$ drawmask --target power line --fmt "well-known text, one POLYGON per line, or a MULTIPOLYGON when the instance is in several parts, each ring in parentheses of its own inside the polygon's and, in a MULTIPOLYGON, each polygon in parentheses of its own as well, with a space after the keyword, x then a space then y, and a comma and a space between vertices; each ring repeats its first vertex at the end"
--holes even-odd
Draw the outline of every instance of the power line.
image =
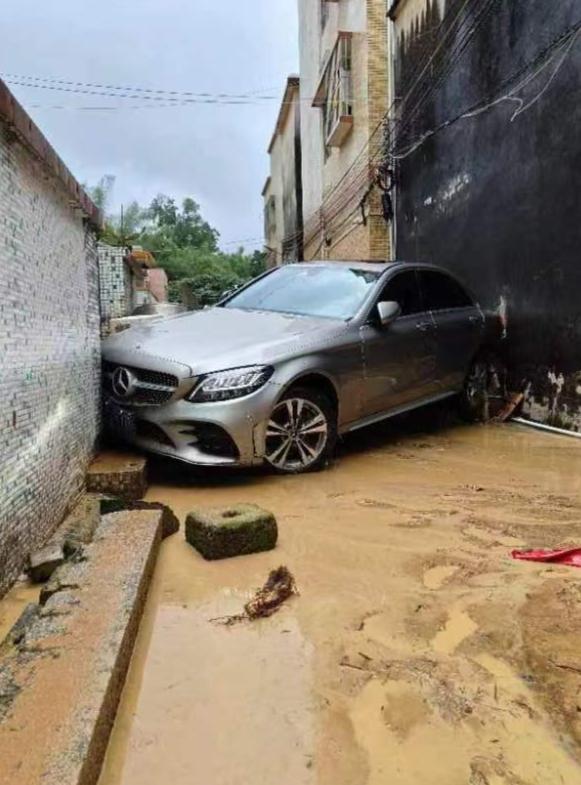
POLYGON ((538 101, 551 85, 564 64, 567 57, 576 42, 581 31, 581 19, 554 41, 538 53, 536 57, 511 75, 500 84, 495 97, 485 99, 467 108, 455 116, 424 132, 417 141, 399 153, 394 147, 391 151, 392 156, 397 160, 403 160, 413 153, 430 138, 453 125, 460 120, 474 117, 505 101, 513 101, 519 104, 510 119, 512 121, 538 101), (525 103, 524 99, 514 95, 527 86, 550 66, 560 49, 565 50, 555 70, 541 89, 532 99, 525 103), (520 80, 526 74, 525 78, 520 80))
POLYGON ((272 99, 278 96, 267 95, 278 88, 277 87, 247 91, 241 94, 231 93, 198 92, 190 91, 157 89, 132 86, 124 86, 91 82, 84 82, 52 77, 46 77, 25 75, 2 72, 0 75, 5 81, 13 83, 26 82, 28 86, 48 89, 49 84, 69 88, 92 88, 109 92, 120 91, 129 94, 136 94, 140 93, 162 97, 173 96, 175 101, 181 98, 207 98, 211 97, 228 98, 245 98, 251 96, 262 98, 272 99))
MULTIPOLYGON (((385 156, 382 143, 385 124, 398 102, 394 101, 372 132, 351 166, 347 170, 326 196, 313 221, 307 223, 312 234, 307 243, 320 231, 326 230, 329 223, 347 207, 359 193, 372 183, 372 172, 373 164, 379 164, 385 156), (366 159, 365 155, 373 143, 378 137, 380 141, 380 149, 366 159), (324 211, 332 212, 329 219, 324 211)), ((466 0, 449 24, 436 49, 422 68, 420 74, 409 89, 401 103, 405 104, 429 66, 453 30, 456 23, 460 20, 461 25, 464 21, 462 15, 472 1, 474 8, 482 0, 466 0)), ((482 21, 482 12, 466 33, 474 32, 482 21)), ((489 0, 485 9, 490 10, 497 0, 489 0)), ((460 55, 452 58, 455 63, 460 55)), ((422 101, 415 105, 418 109, 422 101)))
MULTIPOLYGON (((400 154, 396 152, 397 141, 390 144, 386 154, 397 160, 410 155, 430 137, 462 119, 477 115, 504 100, 515 100, 520 104, 510 120, 512 120, 535 104, 550 87, 564 63, 574 44, 581 29, 581 21, 569 29, 539 53, 535 59, 513 74, 501 84, 504 91, 524 74, 528 74, 526 78, 516 84, 509 93, 501 95, 493 100, 482 101, 424 134, 413 147, 400 154), (514 93, 528 85, 550 65, 555 56, 549 57, 553 51, 564 46, 565 50, 555 70, 543 87, 534 97, 525 103, 524 99, 514 96, 514 93), (539 62, 544 64, 538 69, 539 62)), ((413 114, 417 115, 431 93, 443 78, 458 61, 475 34, 476 30, 491 13, 498 0, 491 0, 471 26, 463 32, 460 42, 455 48, 452 56, 429 86, 429 92, 424 94, 413 108, 413 114)), ((322 221, 324 229, 341 210, 346 209, 345 204, 340 203, 331 219, 322 221)), ((305 243, 310 242, 322 228, 311 222, 307 225, 314 230, 309 240, 305 239, 305 243)), ((354 211, 338 225, 331 227, 335 233, 347 222, 354 211)), ((409 125, 409 119, 404 113, 404 119, 409 125)), ((318 214, 324 213, 324 204, 318 214)), ((388 119, 389 111, 384 119, 388 119)))
MULTIPOLYGON (((280 102, 281 106, 292 105, 297 102, 308 104, 312 104, 314 96, 299 96, 287 101, 280 99, 280 95, 261 94, 257 91, 241 92, 243 93, 203 92, 197 93, 189 91, 165 91, 136 87, 125 87, 87 82, 75 82, 66 80, 38 77, 28 77, 6 74, 0 74, 8 84, 25 88, 61 92, 73 95, 86 95, 126 100, 138 100, 150 102, 146 105, 160 106, 164 108, 203 104, 250 105, 258 105, 265 102, 280 102)), ((350 95, 350 101, 353 105, 367 100, 367 93, 360 93, 350 95)), ((117 107, 80 107, 72 106, 71 108, 109 109, 117 107)), ((44 108, 68 108, 63 106, 41 107, 44 108)), ((129 108, 143 108, 139 106, 129 108)))

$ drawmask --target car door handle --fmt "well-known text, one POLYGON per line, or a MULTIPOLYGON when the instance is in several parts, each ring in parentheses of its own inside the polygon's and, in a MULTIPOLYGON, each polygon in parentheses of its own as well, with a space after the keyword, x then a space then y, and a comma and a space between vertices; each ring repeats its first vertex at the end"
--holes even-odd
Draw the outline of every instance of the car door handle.
POLYGON ((431 328, 432 330, 432 324, 429 322, 419 322, 417 323, 416 324, 416 328, 422 332, 428 332, 431 328))

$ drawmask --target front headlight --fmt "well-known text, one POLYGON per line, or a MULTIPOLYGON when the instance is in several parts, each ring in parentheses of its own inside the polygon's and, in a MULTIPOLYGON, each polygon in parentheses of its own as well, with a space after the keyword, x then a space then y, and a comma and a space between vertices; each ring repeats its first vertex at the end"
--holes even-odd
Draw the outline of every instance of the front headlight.
POLYGON ((209 374, 202 378, 191 393, 187 396, 187 400, 194 402, 211 402, 228 400, 245 396, 257 390, 265 384, 271 376, 274 370, 271 366, 250 366, 237 368, 209 374))

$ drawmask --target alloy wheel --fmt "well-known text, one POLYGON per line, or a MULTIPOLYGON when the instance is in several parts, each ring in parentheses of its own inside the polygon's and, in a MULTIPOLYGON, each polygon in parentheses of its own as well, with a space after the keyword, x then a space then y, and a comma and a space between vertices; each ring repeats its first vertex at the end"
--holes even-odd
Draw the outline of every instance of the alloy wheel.
POLYGON ((328 440, 329 426, 326 415, 315 402, 298 397, 284 399, 274 408, 267 426, 265 458, 272 466, 281 471, 292 472, 306 471, 319 460, 325 449, 328 440))

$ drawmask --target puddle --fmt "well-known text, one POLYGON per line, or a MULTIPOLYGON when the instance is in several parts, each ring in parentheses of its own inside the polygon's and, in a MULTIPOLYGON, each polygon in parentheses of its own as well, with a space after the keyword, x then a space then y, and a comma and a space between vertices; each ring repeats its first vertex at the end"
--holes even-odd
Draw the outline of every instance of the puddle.
POLYGON ((432 642, 432 647, 437 653, 444 654, 452 654, 462 642, 477 630, 478 626, 462 608, 455 608, 450 611, 448 619, 444 628, 437 633, 432 642))
MULTIPOLYGON (((494 677, 495 683, 494 692, 499 709, 503 714, 503 726, 510 740, 505 752, 506 762, 515 778, 520 777, 523 782, 538 782, 542 785, 565 785, 581 782, 581 772, 578 764, 560 744, 555 730, 547 720, 533 692, 518 676, 507 663, 484 652, 473 659, 494 677)), ((489 699, 494 702, 494 695, 489 699)))
POLYGON ((193 608, 166 606, 159 607, 149 650, 147 666, 135 705, 129 738, 114 734, 100 784, 147 785, 189 785, 193 782, 220 785, 234 783, 279 783, 283 785, 309 785, 313 784, 314 729, 313 725, 311 647, 304 639, 295 619, 285 610, 265 622, 247 623, 229 627, 212 623, 210 619, 238 612, 246 597, 225 595, 216 601, 193 608))
POLYGON ((367 754, 369 770, 365 785, 467 785, 467 773, 470 769, 470 753, 466 738, 469 734, 461 727, 455 728, 430 711, 419 692, 409 685, 393 682, 384 683, 374 678, 364 688, 355 701, 351 714, 357 740, 367 754))
POLYGON ((28 604, 37 602, 40 594, 40 587, 26 582, 22 582, 16 584, 0 602, 0 643, 3 641, 22 612, 28 604))
POLYGON ((437 590, 451 577, 460 569, 458 566, 453 565, 445 566, 437 566, 427 570, 423 576, 423 582, 425 587, 432 590, 437 590))

